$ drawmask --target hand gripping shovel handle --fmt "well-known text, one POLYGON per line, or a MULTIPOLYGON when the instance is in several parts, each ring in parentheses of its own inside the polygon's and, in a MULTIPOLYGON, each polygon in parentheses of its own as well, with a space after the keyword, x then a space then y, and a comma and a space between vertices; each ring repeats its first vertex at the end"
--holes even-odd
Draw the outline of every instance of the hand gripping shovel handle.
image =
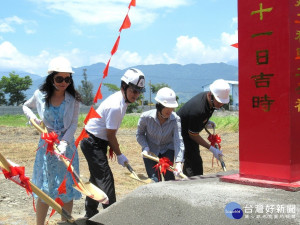
MULTIPOLYGON (((222 156, 220 154, 219 156, 219 160, 221 164, 223 171, 227 171, 226 168, 225 163, 222 156)), ((208 130, 206 126, 205 125, 205 130, 210 136, 211 134, 208 130)), ((213 126, 213 134, 215 134, 215 129, 213 126)), ((218 145, 214 145, 216 146, 214 147, 218 149, 218 145)))
MULTIPOLYGON (((88 183, 84 183, 74 169, 72 165, 70 166, 70 163, 67 160, 60 156, 61 161, 62 161, 68 169, 70 167, 76 180, 80 185, 80 188, 74 186, 74 188, 83 194, 91 198, 104 204, 108 204, 108 200, 109 202, 107 195, 103 191, 93 184, 89 182, 88 183)), ((34 120, 32 118, 30 121, 35 128, 41 133, 47 133, 47 129, 45 128, 43 128, 36 124, 34 120)), ((54 151, 57 153, 59 153, 59 151, 56 146, 56 144, 54 144, 54 151)))
MULTIPOLYGON (((66 211, 56 202, 50 197, 41 190, 30 181, 29 181, 31 188, 33 192, 50 206, 56 211, 70 222, 73 223, 75 223, 75 221, 70 214, 66 211)), ((0 156, 1 166, 3 166, 6 171, 10 172, 10 164, 2 154, 0 152, 0 156)))
MULTIPOLYGON (((84 185, 84 184, 80 178, 79 176, 74 169, 72 165, 70 166, 70 163, 65 159, 61 156, 60 155, 60 160, 64 163, 67 168, 69 167, 69 165, 78 183, 79 182, 83 187, 84 185)), ((31 124, 41 133, 47 133, 47 129, 45 127, 44 129, 37 124, 35 122, 33 119, 30 119, 31 124)), ((57 148, 56 144, 53 145, 55 153, 60 153, 58 149, 57 148)), ((91 193, 90 195, 92 195, 91 193)))
MULTIPOLYGON (((159 162, 159 158, 154 156, 152 156, 148 154, 142 153, 143 156, 157 162, 159 162)), ((179 176, 182 178, 187 179, 189 178, 184 174, 182 172, 180 174, 179 172, 179 176)), ((173 171, 175 171, 175 168, 173 166, 169 166, 169 168, 173 171)))

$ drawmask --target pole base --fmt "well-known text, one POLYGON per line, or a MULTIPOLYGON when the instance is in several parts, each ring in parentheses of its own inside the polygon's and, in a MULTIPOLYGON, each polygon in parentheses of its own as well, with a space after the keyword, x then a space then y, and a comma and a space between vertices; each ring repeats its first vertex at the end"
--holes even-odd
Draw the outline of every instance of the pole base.
POLYGON ((220 177, 220 181, 225 182, 240 184, 246 185, 257 186, 267 188, 273 188, 282 189, 288 191, 294 191, 292 192, 300 191, 300 181, 288 183, 289 182, 283 182, 267 180, 258 179, 243 177, 240 176, 240 174, 231 174, 233 175, 224 176, 220 177))

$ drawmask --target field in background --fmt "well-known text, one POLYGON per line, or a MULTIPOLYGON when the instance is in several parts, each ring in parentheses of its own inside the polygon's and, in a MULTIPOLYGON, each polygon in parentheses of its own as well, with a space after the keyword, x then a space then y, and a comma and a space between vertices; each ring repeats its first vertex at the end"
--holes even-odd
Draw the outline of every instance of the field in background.
MULTIPOLYGON (((238 131, 238 127, 239 123, 238 116, 234 115, 228 115, 226 116, 212 116, 211 119, 213 121, 217 124, 217 128, 220 129, 225 130, 238 131)), ((27 126, 27 119, 25 115, 3 115, 1 116, 0 117, 0 126, 23 127, 27 126)), ((137 127, 137 125, 139 118, 139 114, 126 114, 122 122, 121 127, 122 128, 127 128, 132 129, 137 127)), ((86 117, 87 114, 80 114, 78 124, 79 127, 83 126, 83 122, 86 117)))
MULTIPOLYGON (((32 126, 26 126, 27 119, 23 116, 6 116, 0 116, 0 151, 5 157, 26 168, 25 172, 27 176, 32 177, 32 171, 38 142, 40 135, 32 126)), ((21 187, 6 179, 0 173, 0 184, 1 188, 0 195, 0 224, 25 224, 34 225, 35 215, 32 207, 32 199, 26 195, 24 190, 20 191, 21 187), (14 223, 17 221, 21 221, 21 223, 14 223)), ((216 132, 220 135, 222 140, 221 145, 225 157, 224 158, 226 164, 227 170, 239 170, 239 164, 238 124, 238 115, 226 112, 220 112, 211 118, 217 125, 216 132)), ((122 125, 117 134, 121 150, 129 160, 131 165, 137 173, 146 175, 143 162, 141 155, 141 148, 135 138, 136 126, 139 116, 133 114, 131 115, 126 115, 123 121, 122 125)), ((144 184, 129 177, 129 173, 127 169, 119 165, 115 159, 109 161, 115 181, 117 200, 118 201, 131 192, 144 184)), ((201 153, 203 160, 204 174, 209 174, 221 172, 223 168, 215 162, 212 166, 212 155, 209 151, 202 148, 201 153)), ((83 180, 87 181, 89 177, 89 170, 85 159, 79 146, 78 150, 80 163, 80 174, 83 180)), ((84 196, 79 200, 74 202, 73 217, 78 218, 84 216, 84 196)), ((79 125, 74 138, 78 137, 83 127, 83 121, 87 114, 81 114, 79 121, 79 125)), ((54 225, 59 220, 59 216, 56 214, 48 225, 54 225)), ((207 134, 203 130, 202 136, 207 138, 207 134)), ((101 210, 101 205, 98 209, 101 210)))

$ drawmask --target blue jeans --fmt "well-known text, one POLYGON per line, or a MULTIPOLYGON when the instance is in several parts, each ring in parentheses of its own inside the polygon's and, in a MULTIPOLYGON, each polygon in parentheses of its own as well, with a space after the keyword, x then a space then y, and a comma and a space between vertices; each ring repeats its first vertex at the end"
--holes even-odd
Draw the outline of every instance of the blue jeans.
MULTIPOLYGON (((156 170, 155 168, 152 168, 158 163, 148 158, 143 158, 145 166, 145 167, 148 177, 156 182, 157 182, 161 181, 161 177, 159 180, 160 175, 157 175, 161 172, 156 170)), ((168 150, 163 154, 159 154, 158 156, 159 158, 166 157, 172 162, 174 163, 174 150, 168 150)), ((163 175, 165 180, 166 181, 171 180, 175 180, 175 177, 172 171, 167 170, 165 175, 163 175)))

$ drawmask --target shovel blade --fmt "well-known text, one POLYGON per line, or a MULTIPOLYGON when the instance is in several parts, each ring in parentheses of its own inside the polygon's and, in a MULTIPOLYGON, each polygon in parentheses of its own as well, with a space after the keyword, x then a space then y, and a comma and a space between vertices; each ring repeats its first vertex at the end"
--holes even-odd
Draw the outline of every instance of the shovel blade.
POLYGON ((149 178, 148 178, 141 174, 131 173, 130 173, 129 177, 133 178, 134 179, 147 184, 155 182, 151 179, 149 178))
POLYGON ((100 189, 96 186, 93 184, 89 182, 84 182, 86 183, 78 183, 79 188, 75 185, 73 186, 76 190, 89 197, 99 202, 104 204, 108 204, 109 202, 108 196, 100 189))

